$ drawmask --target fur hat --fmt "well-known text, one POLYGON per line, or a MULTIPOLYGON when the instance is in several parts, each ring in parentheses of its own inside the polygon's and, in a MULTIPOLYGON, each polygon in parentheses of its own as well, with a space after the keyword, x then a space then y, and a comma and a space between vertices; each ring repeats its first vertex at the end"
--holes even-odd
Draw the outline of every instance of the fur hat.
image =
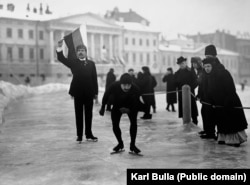
POLYGON ((132 84, 132 80, 131 76, 127 73, 124 73, 120 78, 120 83, 123 84, 132 84))
POLYGON ((191 63, 195 63, 200 64, 202 60, 201 59, 200 57, 192 57, 191 59, 191 63))
POLYGON ((213 45, 209 45, 205 47, 205 56, 208 55, 216 57, 217 55, 216 47, 213 45))
POLYGON ((215 59, 213 58, 206 58, 202 60, 203 65, 208 64, 214 65, 213 64, 215 63, 215 59))
POLYGON ((177 59, 177 64, 181 64, 183 62, 187 60, 187 58, 185 58, 182 56, 177 59))

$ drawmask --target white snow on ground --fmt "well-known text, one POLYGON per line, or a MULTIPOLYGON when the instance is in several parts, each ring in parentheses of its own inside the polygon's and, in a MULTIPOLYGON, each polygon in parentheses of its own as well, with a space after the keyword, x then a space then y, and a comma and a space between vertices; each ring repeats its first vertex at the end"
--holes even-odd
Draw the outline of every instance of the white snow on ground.
POLYGON ((0 124, 2 124, 4 120, 2 114, 4 109, 8 104, 10 101, 30 95, 36 95, 54 92, 68 89, 69 87, 69 85, 65 84, 57 84, 59 83, 51 84, 47 84, 40 86, 33 87, 22 85, 14 85, 10 83, 4 81, 0 81, 0 124))

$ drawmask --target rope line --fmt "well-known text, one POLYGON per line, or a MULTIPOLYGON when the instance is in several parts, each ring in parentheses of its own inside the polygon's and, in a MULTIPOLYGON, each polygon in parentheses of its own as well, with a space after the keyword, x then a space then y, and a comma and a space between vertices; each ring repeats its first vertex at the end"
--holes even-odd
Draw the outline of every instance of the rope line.
MULTIPOLYGON (((182 90, 179 90, 175 91, 162 92, 148 93, 142 94, 142 96, 152 95, 159 94, 168 94, 173 93, 182 92, 182 90)), ((200 103, 205 105, 212 106, 214 108, 224 108, 225 106, 214 105, 210 103, 204 101, 200 101, 200 103)), ((250 107, 231 107, 229 108, 244 109, 250 109, 250 107)), ((196 96, 191 92, 190 92, 193 97, 196 98, 196 96)))
MULTIPOLYGON (((200 100, 200 103, 205 105, 212 106, 214 108, 223 108, 226 106, 214 105, 213 104, 203 101, 200 100)), ((231 107, 229 108, 243 109, 250 109, 250 107, 231 107)), ((193 97, 196 98, 196 96, 191 92, 190 92, 193 97)))

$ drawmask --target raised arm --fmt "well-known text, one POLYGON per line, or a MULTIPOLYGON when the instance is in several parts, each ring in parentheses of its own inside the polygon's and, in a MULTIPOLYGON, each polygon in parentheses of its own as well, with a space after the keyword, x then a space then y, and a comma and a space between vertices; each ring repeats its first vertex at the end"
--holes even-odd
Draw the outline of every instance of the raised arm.
POLYGON ((63 47, 62 49, 63 44, 63 40, 59 40, 61 41, 58 41, 58 46, 56 50, 57 54, 57 57, 58 61, 59 61, 65 65, 66 66, 70 68, 71 66, 71 65, 70 61, 66 58, 64 57, 63 52, 63 47))

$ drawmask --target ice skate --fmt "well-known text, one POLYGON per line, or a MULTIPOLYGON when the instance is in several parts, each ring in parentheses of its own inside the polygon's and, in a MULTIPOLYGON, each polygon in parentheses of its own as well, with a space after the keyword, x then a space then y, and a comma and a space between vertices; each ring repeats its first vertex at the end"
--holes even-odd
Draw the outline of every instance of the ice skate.
POLYGON ((76 140, 80 145, 82 141, 82 139, 83 138, 78 136, 76 140))
POLYGON ((109 153, 111 154, 115 154, 120 153, 125 151, 124 148, 124 147, 123 143, 119 143, 116 147, 113 148, 113 152, 109 153))
POLYGON ((130 149, 129 154, 141 156, 143 156, 143 155, 139 153, 141 152, 135 145, 132 145, 131 147, 130 145, 130 149))
POLYGON ((92 142, 97 142, 98 140, 98 138, 92 135, 93 136, 86 137, 86 140, 92 142))

